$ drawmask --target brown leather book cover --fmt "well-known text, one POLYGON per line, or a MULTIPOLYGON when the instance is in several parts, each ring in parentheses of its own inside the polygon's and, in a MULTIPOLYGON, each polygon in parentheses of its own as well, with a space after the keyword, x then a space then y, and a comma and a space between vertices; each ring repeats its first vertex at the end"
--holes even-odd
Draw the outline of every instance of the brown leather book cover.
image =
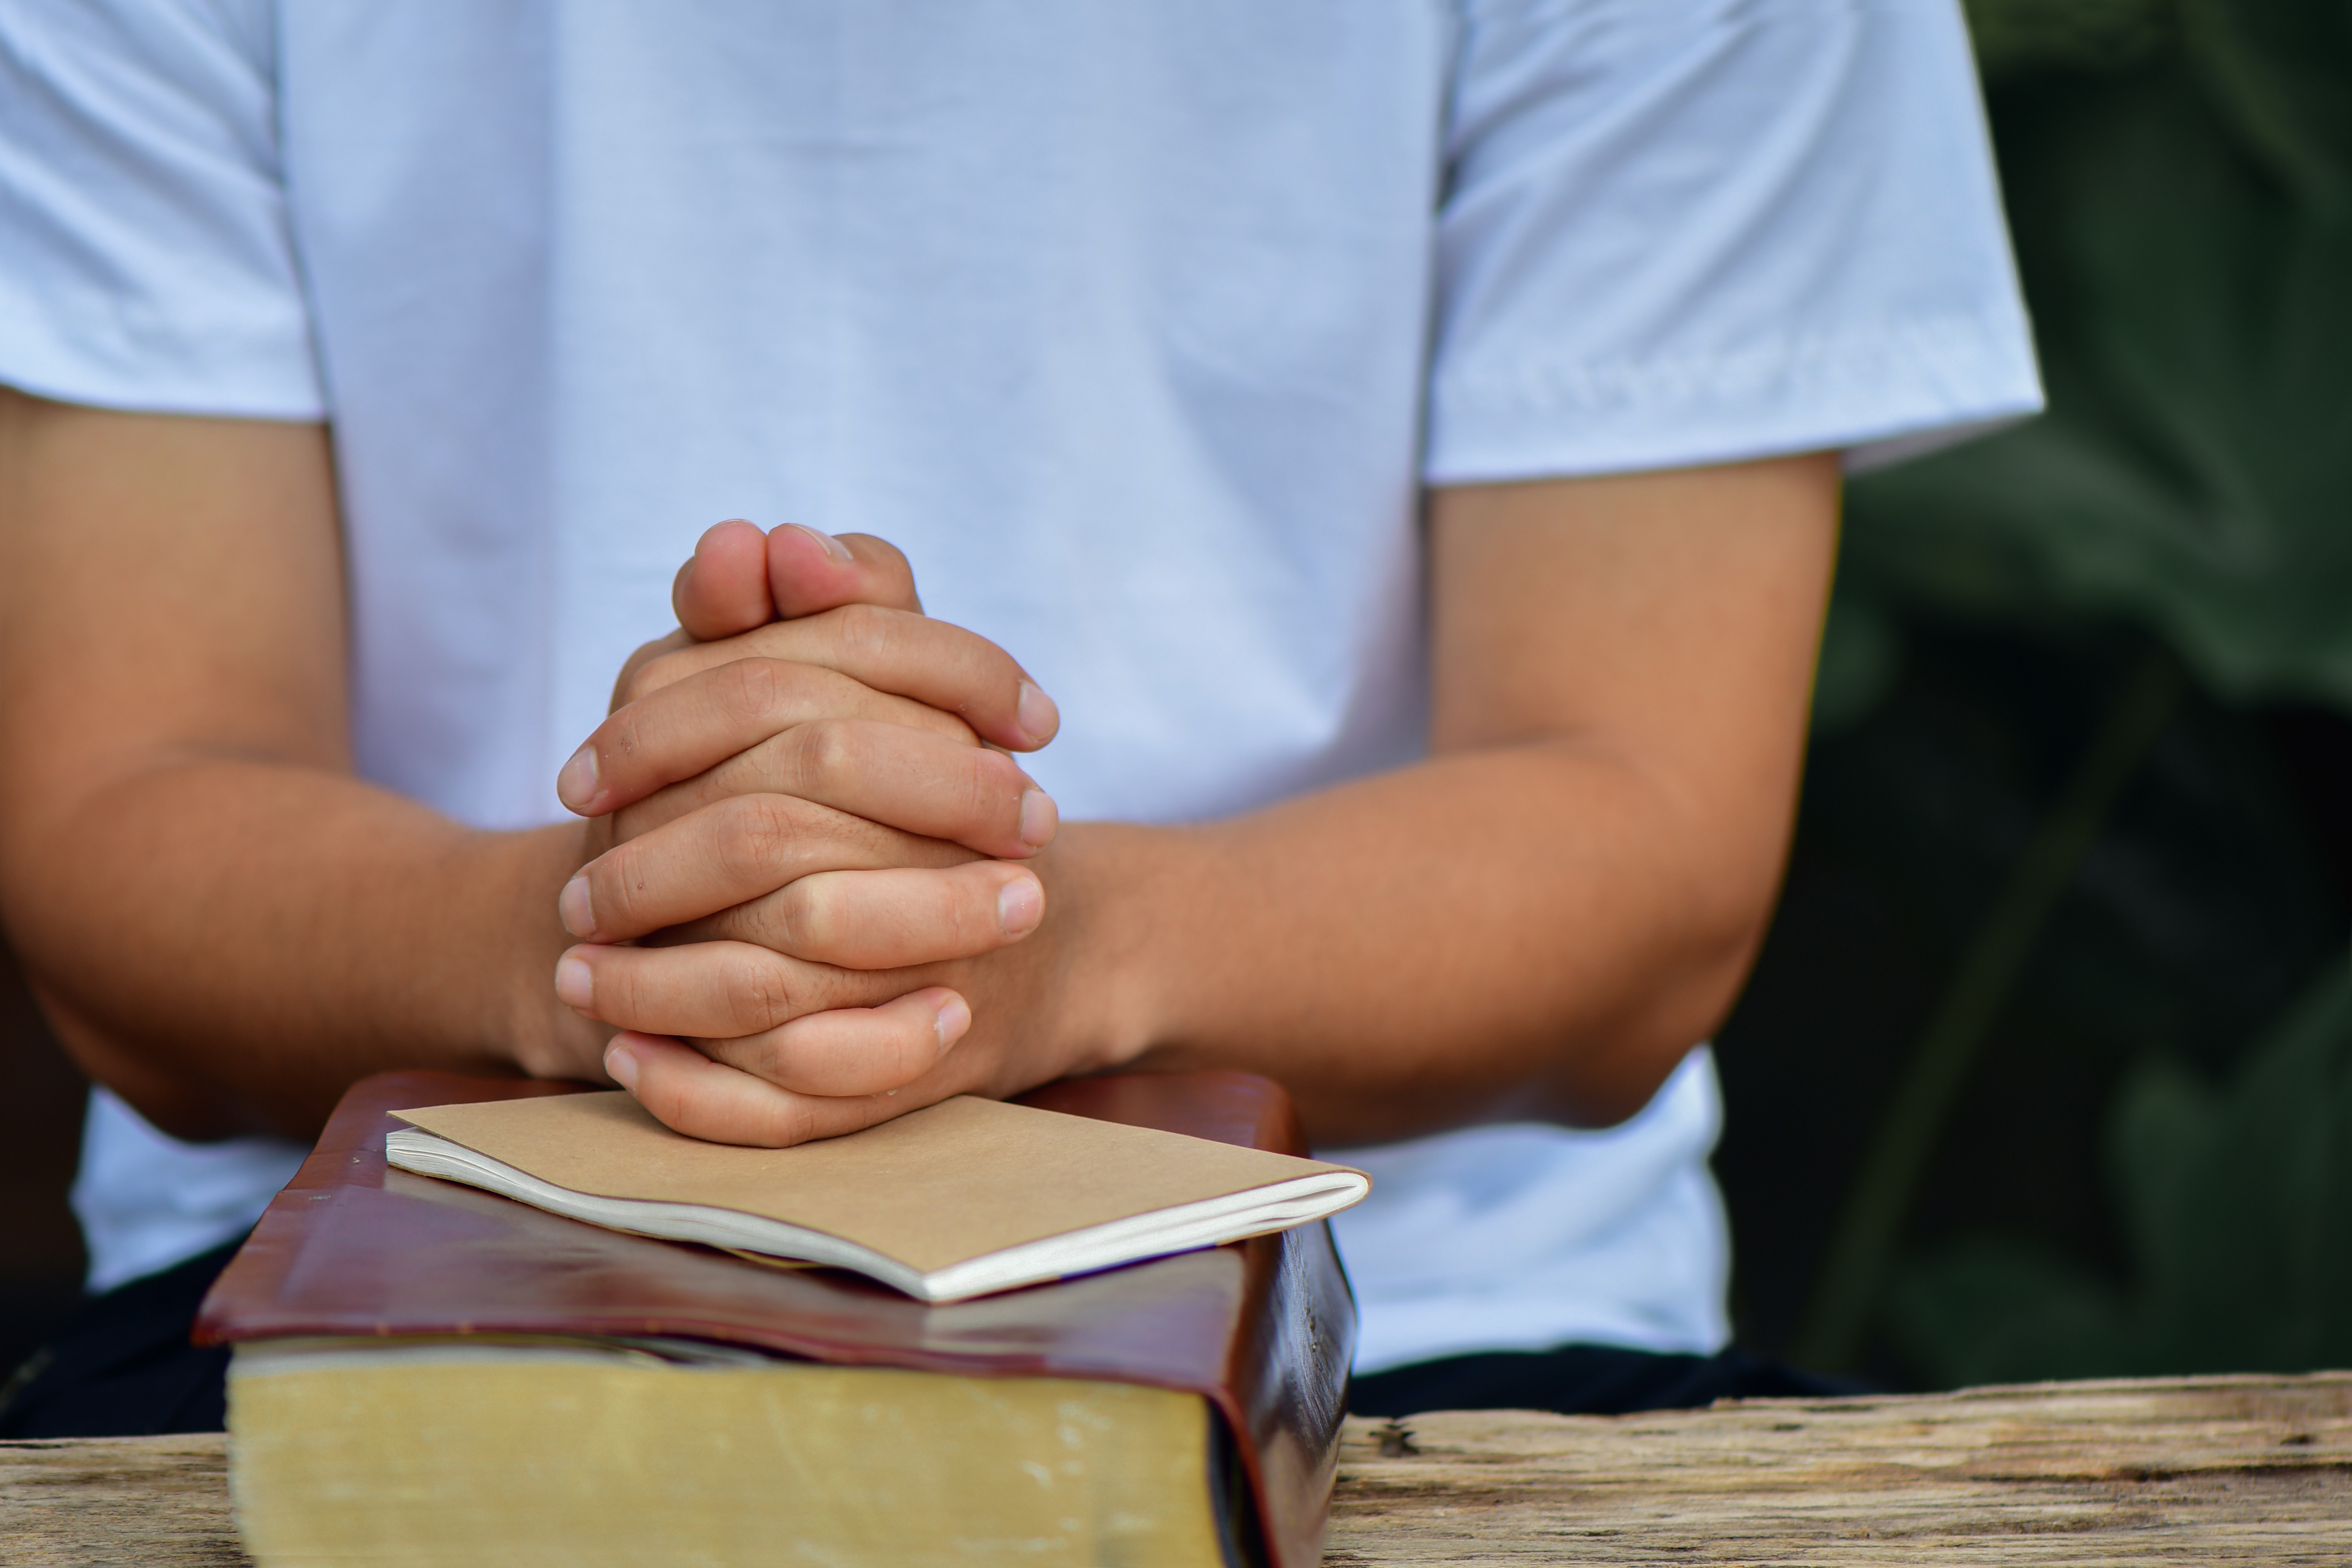
MULTIPOLYGON (((1236 1443, 1274 1568, 1311 1568, 1318 1560, 1355 1332, 1355 1308, 1324 1224, 969 1301, 930 1306, 856 1276, 830 1269, 776 1270, 701 1247, 604 1230, 469 1188, 386 1167, 383 1138, 400 1125, 390 1111, 464 1101, 579 1092, 583 1086, 404 1071, 365 1079, 345 1095, 314 1151, 207 1296, 195 1323, 199 1343, 288 1337, 548 1333, 580 1336, 675 1336, 733 1343, 813 1360, 983 1376, 1057 1376, 1130 1382, 1199 1394, 1213 1403, 1236 1443)), ((1108 1076, 1049 1085, 1023 1098, 1023 1104, 1300 1155, 1307 1152, 1286 1094, 1272 1081, 1240 1072, 1108 1076)))

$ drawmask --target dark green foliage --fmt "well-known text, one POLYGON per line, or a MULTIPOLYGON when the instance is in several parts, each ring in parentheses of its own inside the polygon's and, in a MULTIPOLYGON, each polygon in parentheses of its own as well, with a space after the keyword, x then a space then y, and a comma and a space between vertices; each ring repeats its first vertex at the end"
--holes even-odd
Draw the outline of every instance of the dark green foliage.
POLYGON ((1897 1340, 1928 1380, 1943 1384, 2208 1370, 2293 1372, 2352 1364, 2352 965, 2337 961, 2223 1089, 2168 1056, 2142 1062, 2118 1093, 2105 1139, 2111 1190, 2127 1235, 2135 1279, 2126 1289, 2043 1245, 1989 1237, 1954 1244, 1906 1276, 1891 1302, 1897 1340))
MULTIPOLYGON (((2031 630, 1969 623, 1897 605, 1888 619, 1904 649, 1896 687, 1872 714, 1813 745, 1790 889, 1758 973, 1718 1051, 1733 1110, 1720 1162, 1738 1233, 1742 1333, 1783 1353, 1796 1354, 1799 1321, 1818 1296, 1825 1238, 1933 1013, 2095 731, 2135 679, 2146 646, 2127 631, 2087 626, 2031 630)), ((2278 754, 2271 721, 2188 692, 2088 847, 1985 1037, 1975 1070, 1955 1097, 1889 1265, 1965 1235, 2026 1237, 2119 1282, 2129 1277, 2130 1255, 2108 1201, 2096 1144, 2111 1098, 2137 1063, 2160 1053, 2219 1079, 2320 968, 2343 962, 2346 909, 2314 844, 2307 805, 2278 754)), ((1884 1349, 1844 1364, 1900 1384, 1943 1379, 1923 1357, 1890 1357, 1884 1349)))
POLYGON ((1966 8, 1980 70, 1994 80, 2035 69, 2096 70, 2137 63, 2171 39, 2175 8, 2162 0, 1970 0, 1966 8))
MULTIPOLYGON (((2352 0, 1969 0, 2009 209, 2052 405, 2046 417, 1853 484, 1839 592, 1825 639, 1797 875, 1864 889, 1900 926, 1871 939, 1916 958, 1916 1032, 1882 1068, 1874 1114, 1905 1106, 1853 1177, 1829 1275, 1795 1343, 1853 1365, 1868 1320, 1910 1376, 1928 1381, 2352 1364, 2352 993, 2340 895, 2321 867, 2309 806, 2284 779, 2263 703, 2352 709, 2352 0), (2084 790, 2116 725, 2152 643, 2178 661, 2190 686, 2120 793, 2084 790), (2023 898, 2068 843, 2063 899, 2023 898), (1896 1182, 1900 1227, 1854 1198, 1896 1182), (2095 800, 2095 832, 2055 832, 2095 800), (2023 942, 2024 963, 1981 962, 2023 942)), ((1738 1101, 1737 1052, 1746 1005, 1725 1051, 1738 1101)))
POLYGON ((2096 0, 2003 0, 1977 8, 1997 65, 1990 99, 2008 202, 2051 397, 2050 415, 1975 445, 1856 483, 1852 555, 1875 578, 1915 598, 1978 615, 2063 618, 2088 613, 2133 618, 2164 637, 2210 689, 2231 698, 2309 698, 2352 708, 2352 12, 2343 0, 2221 0, 2162 6, 2096 0))

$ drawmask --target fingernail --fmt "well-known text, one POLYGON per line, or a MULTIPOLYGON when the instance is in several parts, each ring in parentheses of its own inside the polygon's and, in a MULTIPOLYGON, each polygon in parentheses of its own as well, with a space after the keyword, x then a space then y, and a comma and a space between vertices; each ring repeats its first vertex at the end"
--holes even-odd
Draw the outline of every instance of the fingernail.
POLYGON ((1033 683, 1023 681, 1019 689, 1016 713, 1016 722, 1030 741, 1040 745, 1050 740, 1058 730, 1058 709, 1054 700, 1033 683))
POLYGON ((604 1058, 605 1068, 609 1075, 629 1091, 635 1092, 639 1074, 639 1065, 632 1051, 617 1037, 606 1049, 604 1058))
POLYGON ((599 769, 598 759, 593 744, 583 744, 566 763, 559 773, 556 785, 560 800, 571 810, 584 815, 596 797, 599 769))
POLYGON ((595 929, 591 889, 588 879, 583 874, 576 876, 566 884, 559 898, 559 912, 562 922, 567 931, 577 937, 587 938, 593 936, 595 929))
POLYGON ((826 532, 801 524, 787 524, 816 541, 831 557, 843 563, 854 563, 855 558, 842 542, 826 532))
POLYGON ((585 960, 568 954, 560 960, 555 971, 554 988, 559 997, 566 1005, 584 1010, 593 1005, 594 993, 593 968, 585 960))
POLYGON ((960 996, 950 993, 947 1001, 940 1005, 935 1016, 935 1024, 940 1049, 944 1051, 954 1044, 971 1027, 971 1016, 969 1007, 960 996))
POLYGON ((1044 903, 1041 886, 1032 878, 1024 876, 1011 879, 1001 889, 997 902, 1001 928, 1007 936, 1023 937, 1035 928, 1042 918, 1044 903))
POLYGON ((1030 789, 1022 795, 1019 835, 1022 841, 1034 848, 1041 848, 1054 837, 1058 821, 1057 808, 1052 799, 1043 790, 1030 789))

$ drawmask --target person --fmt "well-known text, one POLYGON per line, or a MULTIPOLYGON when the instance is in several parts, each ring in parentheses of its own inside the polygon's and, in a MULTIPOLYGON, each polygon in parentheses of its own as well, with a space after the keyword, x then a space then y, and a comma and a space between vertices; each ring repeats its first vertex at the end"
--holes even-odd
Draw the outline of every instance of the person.
POLYGON ((398 6, 373 0, 0 0, 0 912, 49 1019, 93 1084, 75 1203, 89 1244, 91 1305, 19 1393, 8 1430, 160 1430, 218 1423, 217 1366, 184 1345, 194 1301, 351 1081, 401 1066, 617 1081, 681 1131, 759 1143, 835 1134, 960 1091, 1003 1095, 1074 1071, 1244 1067, 1287 1085, 1316 1142, 1374 1173, 1374 1196, 1337 1226, 1362 1310, 1357 1403, 1633 1406, 1779 1386, 1726 1348, 1727 1230, 1706 1164, 1721 1113, 1706 1047, 1759 947, 1786 854, 1843 467, 1893 459, 2040 405, 1961 22, 1952 0, 1492 0, 933 7, 898 3, 398 6))

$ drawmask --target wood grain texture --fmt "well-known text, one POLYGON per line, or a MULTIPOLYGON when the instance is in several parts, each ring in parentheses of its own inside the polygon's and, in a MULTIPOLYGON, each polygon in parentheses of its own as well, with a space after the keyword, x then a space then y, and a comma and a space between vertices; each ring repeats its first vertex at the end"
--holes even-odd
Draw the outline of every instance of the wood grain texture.
MULTIPOLYGON (((1402 1423, 1348 1422, 1327 1564, 1724 1563, 2011 1565, 2194 1563, 2339 1563, 2352 1559, 2352 1373, 2052 1384, 1882 1399, 1747 1402, 1700 1411, 1607 1418, 1502 1413, 1435 1413, 1402 1423)), ((224 1568, 243 1563, 227 1514, 223 1438, 208 1436, 0 1444, 0 1563, 16 1568, 131 1563, 158 1568, 224 1568)))
POLYGON ((1457 1412, 1406 1419, 1407 1444, 1360 1420, 1349 1424, 1325 1562, 1329 1564, 1728 1563, 2023 1565, 2164 1562, 2312 1563, 2352 1561, 2352 1374, 2066 1384, 1881 1399, 1746 1402, 1703 1411, 1609 1418, 1457 1412))
POLYGON ((102 1568, 135 1564, 142 1568, 243 1568, 248 1561, 237 1545, 229 1511, 224 1435, 209 1434, 176 1436, 0 1442, 0 1563, 10 1568, 102 1568))

